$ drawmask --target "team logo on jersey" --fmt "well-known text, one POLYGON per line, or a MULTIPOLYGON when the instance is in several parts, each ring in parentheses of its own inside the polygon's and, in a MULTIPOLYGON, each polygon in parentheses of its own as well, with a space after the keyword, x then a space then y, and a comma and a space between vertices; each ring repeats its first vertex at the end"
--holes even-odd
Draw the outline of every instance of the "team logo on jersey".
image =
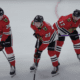
POLYGON ((32 22, 32 25, 34 25, 34 22, 32 22))
POLYGON ((47 31, 46 25, 44 28, 43 26, 43 30, 47 31))
POLYGON ((71 20, 71 18, 68 18, 67 21, 70 22, 71 20))
POLYGON ((75 28, 70 28, 68 31, 71 33, 75 30, 77 29, 75 28))
POLYGON ((6 18, 2 20, 6 21, 4 22, 8 22, 8 19, 6 18))

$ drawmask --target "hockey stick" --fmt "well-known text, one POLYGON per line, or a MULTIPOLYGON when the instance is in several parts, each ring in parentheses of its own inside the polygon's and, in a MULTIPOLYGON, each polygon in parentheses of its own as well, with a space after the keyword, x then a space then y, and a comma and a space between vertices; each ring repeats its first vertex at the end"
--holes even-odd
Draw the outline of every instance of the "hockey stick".
MULTIPOLYGON (((35 80, 37 67, 38 62, 37 64, 37 59, 36 57, 35 63, 36 67, 34 71, 34 75, 33 80, 35 80)), ((39 39, 37 39, 37 51, 39 47, 39 39)))
POLYGON ((10 62, 9 62, 7 57, 4 51, 2 49, 2 51, 6 58, 9 64, 11 65, 10 62))
MULTIPOLYGON (((10 65, 11 65, 10 62, 9 62, 7 57, 4 51, 2 50, 3 53, 7 60, 10 65)), ((9 44, 11 42, 6 42, 3 44, 9 44)))
POLYGON ((67 36, 71 36, 80 35, 80 34, 72 34, 70 35, 61 35, 58 37, 67 36))

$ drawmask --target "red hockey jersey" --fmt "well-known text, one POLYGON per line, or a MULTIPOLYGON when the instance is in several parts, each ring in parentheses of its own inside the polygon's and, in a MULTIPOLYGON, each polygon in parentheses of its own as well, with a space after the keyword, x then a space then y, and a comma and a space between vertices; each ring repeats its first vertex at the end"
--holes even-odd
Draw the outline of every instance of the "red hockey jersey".
POLYGON ((3 15, 3 19, 1 20, 0 21, 0 36, 2 36, 1 39, 1 41, 5 41, 8 37, 10 34, 10 25, 9 24, 10 22, 7 16, 5 15, 3 15))
POLYGON ((34 21, 31 22, 31 27, 35 32, 37 34, 41 36, 42 45, 39 47, 39 51, 40 49, 41 51, 45 49, 49 44, 51 42, 54 40, 56 35, 56 31, 54 31, 54 29, 50 24, 45 22, 44 20, 43 23, 43 24, 41 29, 39 29, 34 25, 34 21))
POLYGON ((58 29, 65 33, 69 33, 67 32, 72 33, 80 24, 80 20, 79 20, 76 22, 73 21, 72 14, 70 14, 66 16, 61 16, 57 22, 53 24, 54 27, 57 31, 58 29))

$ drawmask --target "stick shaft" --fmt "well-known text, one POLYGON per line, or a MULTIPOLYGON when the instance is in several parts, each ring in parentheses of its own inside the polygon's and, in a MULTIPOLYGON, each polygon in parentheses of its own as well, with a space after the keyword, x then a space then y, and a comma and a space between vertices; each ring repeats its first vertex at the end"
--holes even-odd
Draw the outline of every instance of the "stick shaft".
POLYGON ((71 36, 80 35, 80 34, 72 34, 70 35, 61 35, 61 37, 64 36, 71 36))

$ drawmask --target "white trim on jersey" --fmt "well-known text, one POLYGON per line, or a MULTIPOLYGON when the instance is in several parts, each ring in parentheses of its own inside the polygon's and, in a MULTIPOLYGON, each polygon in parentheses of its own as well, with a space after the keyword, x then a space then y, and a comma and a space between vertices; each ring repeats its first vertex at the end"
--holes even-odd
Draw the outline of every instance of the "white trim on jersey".
POLYGON ((7 54, 7 57, 11 57, 14 56, 14 53, 10 53, 12 54, 7 54))
POLYGON ((56 55, 55 55, 51 57, 51 61, 54 62, 58 61, 58 59, 56 55))
POLYGON ((56 26, 58 30, 58 33, 62 34, 61 35, 65 34, 69 34, 69 32, 64 28, 60 28, 58 24, 58 22, 56 22, 56 26))
POLYGON ((11 31, 7 32, 3 32, 3 34, 8 35, 12 34, 11 33, 11 31))
POLYGON ((74 46, 75 49, 80 49, 80 43, 76 44, 74 46))
POLYGON ((43 41, 43 44, 48 44, 55 40, 56 34, 57 34, 55 30, 54 32, 51 36, 50 40, 46 41, 43 41))
POLYGON ((8 60, 10 62, 14 61, 15 59, 15 57, 13 53, 9 54, 7 54, 8 60))
POLYGON ((60 46, 56 46, 56 51, 60 52, 62 47, 60 46))
POLYGON ((8 57, 8 61, 11 62, 15 60, 15 56, 11 57, 8 57))

